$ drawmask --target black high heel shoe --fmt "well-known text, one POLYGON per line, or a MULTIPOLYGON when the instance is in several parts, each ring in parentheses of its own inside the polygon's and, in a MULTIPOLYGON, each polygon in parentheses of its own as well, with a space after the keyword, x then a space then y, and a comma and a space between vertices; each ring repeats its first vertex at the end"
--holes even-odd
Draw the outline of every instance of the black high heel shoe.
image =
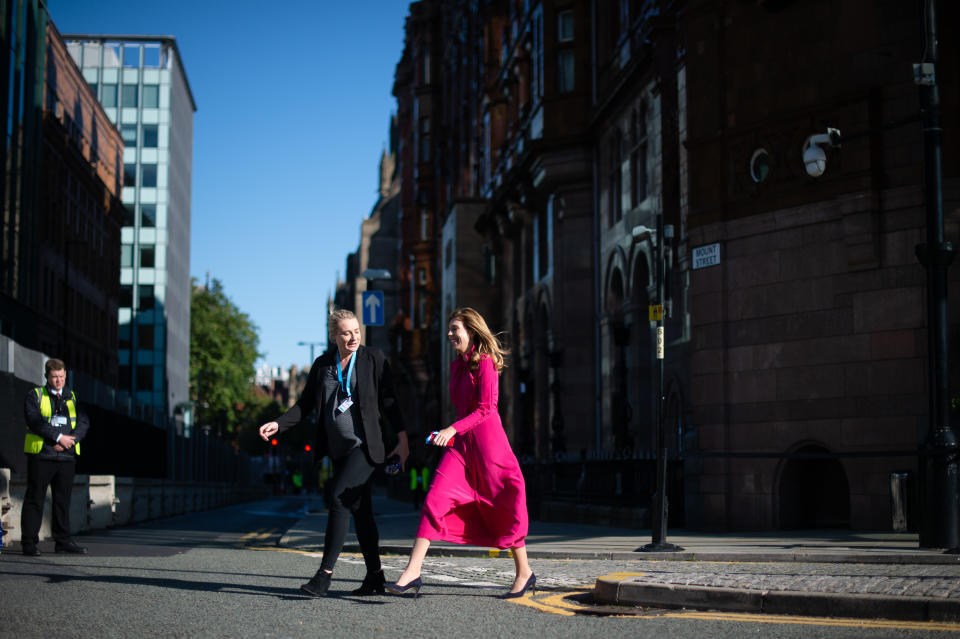
POLYGON ((314 597, 325 597, 329 588, 332 577, 332 573, 327 573, 321 567, 317 572, 307 583, 302 585, 300 589, 303 592, 314 597))
POLYGON ((382 569, 374 573, 367 573, 360 587, 352 591, 352 594, 358 596, 381 595, 385 594, 385 577, 382 569))
POLYGON ((391 583, 385 584, 386 590, 396 595, 401 595, 406 594, 410 589, 415 589, 414 598, 418 598, 422 585, 422 578, 418 576, 418 577, 407 584, 403 586, 400 586, 396 583, 391 583))
POLYGON ((531 588, 533 596, 536 594, 536 576, 533 572, 519 592, 509 592, 499 595, 499 599, 509 599, 522 597, 527 589, 531 588))

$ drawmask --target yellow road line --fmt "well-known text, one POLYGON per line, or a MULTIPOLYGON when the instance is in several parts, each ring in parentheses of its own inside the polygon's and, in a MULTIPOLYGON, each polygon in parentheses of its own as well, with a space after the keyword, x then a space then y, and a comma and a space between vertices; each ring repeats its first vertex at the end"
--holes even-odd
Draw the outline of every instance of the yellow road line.
MULTIPOLYGON (((620 618, 630 617, 640 619, 664 618, 737 622, 742 623, 759 623, 880 629, 892 629, 960 632, 960 623, 903 621, 876 619, 838 618, 825 618, 797 616, 687 611, 678 611, 652 615, 636 615, 627 613, 620 615, 610 615, 620 618)), ((572 602, 567 598, 572 596, 589 594, 589 590, 583 591, 569 591, 533 598, 528 594, 523 598, 510 601, 546 612, 567 616, 583 613, 591 613, 596 609, 591 605, 572 602)))
POLYGON ((534 599, 528 594, 521 598, 508 600, 512 603, 529 607, 546 612, 563 616, 575 616, 576 613, 574 612, 553 606, 545 605, 534 599))
POLYGON ((663 617, 726 621, 807 625, 823 625, 827 626, 896 629, 927 630, 940 630, 960 632, 960 623, 904 621, 876 619, 838 618, 828 618, 740 613, 718 613, 689 611, 686 612, 667 613, 659 616, 663 617))

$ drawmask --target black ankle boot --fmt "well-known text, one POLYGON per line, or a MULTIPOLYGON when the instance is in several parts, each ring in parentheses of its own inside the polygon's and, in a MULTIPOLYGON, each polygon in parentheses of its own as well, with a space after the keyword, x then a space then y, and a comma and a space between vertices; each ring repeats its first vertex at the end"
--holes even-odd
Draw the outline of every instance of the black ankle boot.
POLYGON ((381 595, 385 594, 385 577, 382 569, 373 573, 368 572, 359 588, 352 591, 352 595, 363 596, 367 596, 375 594, 381 595))
POLYGON ((307 583, 302 585, 300 590, 314 597, 326 597, 331 581, 332 573, 326 573, 323 569, 319 569, 315 575, 307 583))

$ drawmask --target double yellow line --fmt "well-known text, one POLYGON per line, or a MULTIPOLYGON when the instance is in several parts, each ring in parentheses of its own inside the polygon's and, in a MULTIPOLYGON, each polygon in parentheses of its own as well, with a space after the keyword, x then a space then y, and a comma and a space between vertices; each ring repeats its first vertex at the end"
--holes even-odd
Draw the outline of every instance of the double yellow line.
POLYGON ((600 607, 577 602, 574 598, 591 594, 592 590, 561 592, 535 596, 528 593, 522 598, 510 600, 510 602, 553 614, 568 616, 580 614, 606 615, 622 618, 632 617, 639 620, 668 618, 677 619, 794 625, 843 627, 850 628, 919 630, 960 632, 960 623, 940 622, 921 622, 874 619, 863 619, 827 618, 796 616, 688 611, 673 611, 650 615, 638 615, 627 612, 618 615, 608 613, 609 607, 600 607))

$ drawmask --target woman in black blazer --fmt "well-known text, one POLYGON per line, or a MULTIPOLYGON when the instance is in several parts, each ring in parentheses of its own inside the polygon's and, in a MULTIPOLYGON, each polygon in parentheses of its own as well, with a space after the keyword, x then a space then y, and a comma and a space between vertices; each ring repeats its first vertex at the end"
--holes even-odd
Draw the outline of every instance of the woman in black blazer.
POLYGON ((300 590, 313 596, 321 597, 327 595, 334 566, 343 546, 352 512, 358 541, 364 558, 367 573, 360 587, 352 592, 356 595, 384 594, 385 580, 380 560, 379 537, 373 514, 370 483, 375 469, 388 457, 397 456, 403 467, 409 454, 407 437, 395 394, 388 361, 379 350, 368 349, 361 345, 359 323, 354 313, 341 309, 329 314, 328 323, 329 339, 337 344, 313 362, 305 389, 296 404, 281 417, 260 427, 259 434, 265 440, 297 424, 316 408, 318 412, 317 455, 329 455, 333 462, 332 494, 320 569, 300 590), (382 422, 385 417, 397 435, 399 444, 385 456, 382 422))

